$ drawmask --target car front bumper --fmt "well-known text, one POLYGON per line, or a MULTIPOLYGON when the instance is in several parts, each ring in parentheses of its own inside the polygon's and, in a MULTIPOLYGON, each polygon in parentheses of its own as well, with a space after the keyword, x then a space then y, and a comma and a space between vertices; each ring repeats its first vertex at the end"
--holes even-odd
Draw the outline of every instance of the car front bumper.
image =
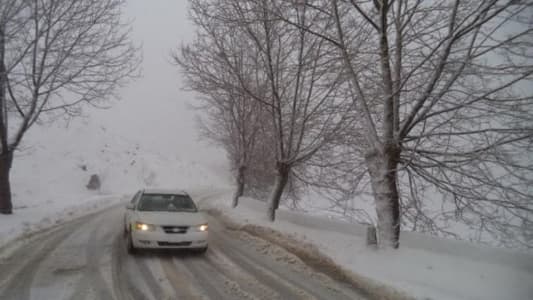
POLYGON ((190 249, 203 248, 207 247, 207 243, 208 233, 206 232, 173 233, 142 231, 133 230, 132 233, 132 243, 135 248, 164 249, 174 248, 183 249, 190 249))

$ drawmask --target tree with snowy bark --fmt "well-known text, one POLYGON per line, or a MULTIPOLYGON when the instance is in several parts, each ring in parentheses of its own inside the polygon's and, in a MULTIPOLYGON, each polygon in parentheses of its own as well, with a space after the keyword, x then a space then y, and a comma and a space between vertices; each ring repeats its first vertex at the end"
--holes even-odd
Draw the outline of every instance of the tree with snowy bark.
POLYGON ((293 16, 299 26, 306 27, 318 21, 316 17, 320 14, 310 14, 311 10, 288 2, 251 0, 247 1, 226 0, 222 1, 190 1, 192 9, 193 21, 199 28, 198 36, 209 38, 219 55, 225 62, 228 74, 220 74, 220 76, 233 76, 238 80, 232 88, 244 96, 247 101, 257 101, 268 112, 270 125, 269 139, 273 143, 276 177, 268 203, 267 217, 273 221, 283 193, 294 169, 304 164, 340 130, 345 124, 347 112, 351 106, 337 87, 342 82, 341 75, 330 70, 341 67, 330 56, 331 48, 326 41, 300 28, 288 26, 272 14, 274 6, 282 6, 285 11, 293 16), (243 66, 233 59, 241 55, 252 56, 257 72, 253 75, 263 82, 266 89, 258 89, 250 84, 242 70, 243 66), (240 44, 230 43, 231 32, 238 33, 238 38, 242 40, 240 44), (244 45, 246 51, 241 50, 244 45))
MULTIPOLYGON (((218 24, 216 28, 203 23, 202 13, 193 14, 194 22, 212 34, 208 36, 200 35, 189 45, 182 46, 173 56, 174 61, 178 64, 182 71, 186 80, 186 89, 198 92, 201 103, 195 107, 202 110, 203 119, 200 119, 200 128, 203 136, 221 146, 226 150, 232 168, 235 174, 236 187, 232 202, 233 207, 237 206, 240 197, 244 194, 245 186, 251 187, 253 174, 253 165, 271 157, 262 155, 260 149, 269 142, 265 132, 265 122, 268 115, 259 102, 255 101, 235 87, 239 85, 239 80, 246 80, 246 85, 258 94, 265 89, 263 81, 258 79, 257 58, 247 54, 247 49, 237 32, 226 29, 223 34, 225 43, 230 43, 235 52, 232 57, 222 57, 211 37, 221 33, 225 24, 218 24), (237 77, 229 68, 228 63, 239 67, 237 77)), ((202 6, 193 6, 193 12, 201 12, 202 6)))
POLYGON ((11 192, 9 176, 12 165, 14 152, 20 144, 25 134, 35 123, 48 117, 56 118, 61 115, 72 117, 80 114, 85 103, 96 107, 110 97, 117 88, 135 73, 139 64, 138 49, 128 40, 129 25, 121 19, 121 11, 125 1, 119 0, 53 0, 41 1, 19 0, 2 0, 0 4, 0 214, 12 214, 11 192))
POLYGON ((416 230, 431 231, 451 220, 456 220, 500 240, 530 247, 533 218, 533 162, 531 158, 533 137, 533 4, 528 1, 504 0, 473 1, 369 0, 302 0, 295 3, 321 14, 323 20, 334 20, 334 27, 326 21, 302 25, 296 17, 280 9, 274 13, 288 24, 321 38, 335 47, 339 58, 343 61, 342 71, 350 85, 362 132, 354 133, 360 143, 352 145, 352 151, 363 155, 376 209, 379 245, 386 248, 399 248, 401 217, 416 230), (440 208, 437 213, 431 210, 432 205, 440 208))

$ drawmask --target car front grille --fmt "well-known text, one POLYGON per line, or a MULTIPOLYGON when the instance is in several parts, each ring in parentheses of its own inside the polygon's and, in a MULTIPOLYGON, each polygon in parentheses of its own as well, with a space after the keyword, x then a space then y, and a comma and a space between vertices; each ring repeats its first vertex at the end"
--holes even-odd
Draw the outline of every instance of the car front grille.
POLYGON ((165 233, 172 234, 182 234, 186 233, 189 227, 187 226, 162 226, 163 229, 165 233))
POLYGON ((159 241, 157 242, 158 246, 188 246, 192 243, 190 241, 184 242, 167 242, 159 241))

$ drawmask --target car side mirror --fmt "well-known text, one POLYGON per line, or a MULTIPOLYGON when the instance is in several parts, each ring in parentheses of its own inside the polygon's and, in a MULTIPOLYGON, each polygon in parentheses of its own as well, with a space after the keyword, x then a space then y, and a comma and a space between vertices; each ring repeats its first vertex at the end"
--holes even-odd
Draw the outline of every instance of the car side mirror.
POLYGON ((130 203, 126 204, 126 209, 131 210, 135 209, 134 208, 134 204, 130 203))

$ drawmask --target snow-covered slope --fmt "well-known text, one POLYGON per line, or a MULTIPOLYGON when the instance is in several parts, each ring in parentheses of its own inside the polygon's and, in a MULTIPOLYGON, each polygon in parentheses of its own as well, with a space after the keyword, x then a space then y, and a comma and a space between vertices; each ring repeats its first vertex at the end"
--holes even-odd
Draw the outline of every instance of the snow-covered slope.
POLYGON ((0 217, 0 245, 23 232, 34 230, 52 225, 57 222, 110 205, 116 204, 123 198, 141 188, 153 186, 186 189, 227 185, 227 175, 223 173, 224 161, 199 161, 199 157, 191 157, 177 149, 150 148, 118 135, 100 124, 86 120, 76 120, 67 127, 59 122, 54 125, 33 127, 25 138, 21 149, 16 154, 11 176, 14 211, 13 215, 0 217), (86 186, 92 173, 100 177, 102 185, 100 191, 89 191, 86 186))

